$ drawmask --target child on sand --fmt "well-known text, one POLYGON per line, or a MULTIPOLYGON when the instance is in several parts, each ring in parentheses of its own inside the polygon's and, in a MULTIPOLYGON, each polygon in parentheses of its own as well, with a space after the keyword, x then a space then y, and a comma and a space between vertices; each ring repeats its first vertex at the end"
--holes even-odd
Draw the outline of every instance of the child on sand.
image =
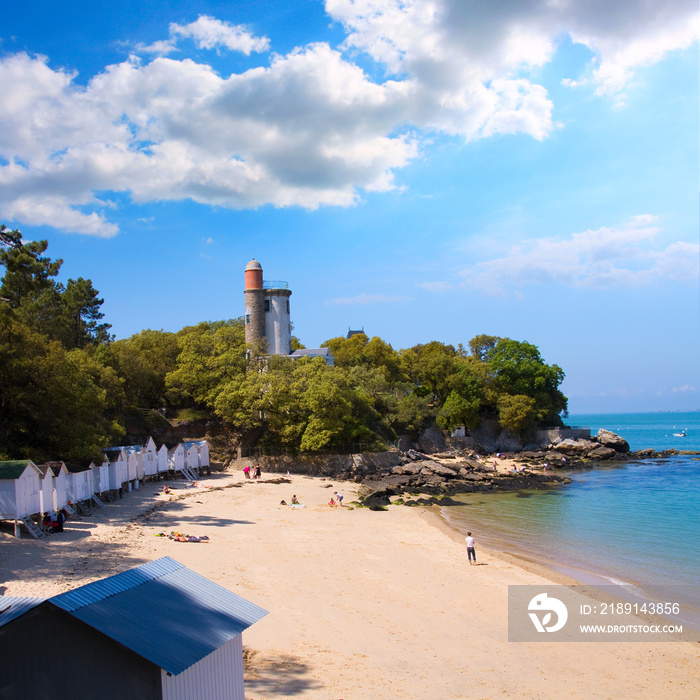
POLYGON ((337 504, 341 506, 343 505, 342 503, 343 499, 343 495, 337 492, 334 492, 334 496, 335 494, 337 504))

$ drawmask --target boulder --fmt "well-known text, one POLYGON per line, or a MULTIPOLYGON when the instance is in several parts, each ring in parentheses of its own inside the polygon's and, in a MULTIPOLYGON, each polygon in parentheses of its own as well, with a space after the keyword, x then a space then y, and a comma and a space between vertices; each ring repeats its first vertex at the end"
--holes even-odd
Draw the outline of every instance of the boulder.
POLYGON ((613 457, 617 454, 616 450, 610 447, 607 447, 603 445, 599 445, 587 453, 586 457, 590 459, 595 459, 602 460, 609 459, 613 457))
POLYGON ((423 468, 423 462, 412 462, 394 467, 391 471, 392 474, 397 475, 412 475, 419 474, 423 468))
POLYGON ((596 438, 597 442, 618 452, 624 453, 628 453, 630 449, 628 442, 623 438, 612 432, 601 428, 598 432, 596 438))
MULTIPOLYGON (((424 462, 424 467, 431 472, 436 475, 446 478, 453 478, 457 476, 457 474, 455 470, 439 463, 440 462, 424 462)), ((426 473, 424 469, 421 473, 426 473)))
POLYGON ((426 429, 420 437, 419 446, 422 451, 427 454, 433 454, 447 450, 448 446, 444 436, 437 428, 432 427, 427 429, 426 429))
POLYGON ((520 438, 510 431, 504 429, 498 436, 496 443, 499 452, 520 452, 523 448, 523 443, 520 438))
POLYGON ((598 443, 588 440, 580 439, 576 440, 568 438, 553 446, 552 446, 555 451, 569 455, 582 456, 587 455, 592 450, 593 450, 600 445, 598 443))

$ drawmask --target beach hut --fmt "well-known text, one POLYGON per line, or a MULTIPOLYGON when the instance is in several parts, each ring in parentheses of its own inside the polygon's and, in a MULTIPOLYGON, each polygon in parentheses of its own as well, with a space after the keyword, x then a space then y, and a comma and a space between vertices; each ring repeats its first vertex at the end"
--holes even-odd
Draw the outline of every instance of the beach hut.
POLYGON ((174 471, 181 471, 185 466, 185 450, 183 444, 181 442, 168 450, 168 458, 169 468, 174 471))
POLYGON ((54 502, 54 476, 53 471, 48 464, 40 464, 36 466, 40 471, 42 475, 40 479, 40 507, 39 511, 42 515, 51 512, 55 509, 54 502))
POLYGON ((15 521, 15 536, 19 538, 19 521, 23 521, 35 537, 35 533, 36 526, 31 520, 32 515, 40 513, 41 505, 41 485, 42 473, 31 460, 13 460, 9 461, 0 461, 0 519, 10 519, 15 521))
POLYGON ((110 491, 116 491, 122 489, 128 481, 128 462, 127 455, 124 449, 120 448, 109 448, 104 450, 108 463, 109 485, 110 491))
POLYGON ((163 443, 157 452, 157 470, 159 475, 165 473, 169 471, 168 452, 168 446, 163 443))
POLYGON ((107 460, 98 465, 94 463, 91 467, 93 474, 93 485, 94 493, 98 495, 104 494, 110 490, 109 479, 109 461, 107 460))
POLYGON ((45 600, 0 598, 0 647, 3 651, 3 670, 0 688, 11 689, 12 697, 41 698, 50 697, 92 700, 97 696, 102 700, 212 700, 220 698, 244 700, 242 632, 267 614, 263 609, 166 557, 45 600), (37 640, 45 640, 51 645, 50 653, 42 654, 40 664, 36 660, 37 640), (54 639, 70 641, 54 644, 54 639))
POLYGON ((69 501, 76 503, 82 503, 90 501, 94 493, 91 464, 65 464, 69 473, 68 484, 68 491, 69 501))
POLYGON ((199 460, 200 460, 199 447, 197 442, 191 441, 187 441, 182 443, 185 455, 185 468, 189 470, 198 470, 200 465, 199 460))
POLYGON ((157 477, 158 471, 157 451, 155 443, 151 437, 149 437, 142 450, 142 456, 144 472, 144 478, 152 478, 157 477))
POLYGON ((209 450, 209 445, 207 440, 201 440, 197 442, 199 449, 200 461, 198 466, 208 468, 210 467, 209 450))

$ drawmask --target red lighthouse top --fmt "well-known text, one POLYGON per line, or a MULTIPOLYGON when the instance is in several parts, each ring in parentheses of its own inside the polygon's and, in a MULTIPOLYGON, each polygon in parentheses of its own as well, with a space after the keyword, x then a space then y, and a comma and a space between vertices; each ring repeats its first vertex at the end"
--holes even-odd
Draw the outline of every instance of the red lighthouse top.
POLYGON ((245 272, 245 289, 263 289, 263 272, 260 263, 253 259, 246 265, 245 272))

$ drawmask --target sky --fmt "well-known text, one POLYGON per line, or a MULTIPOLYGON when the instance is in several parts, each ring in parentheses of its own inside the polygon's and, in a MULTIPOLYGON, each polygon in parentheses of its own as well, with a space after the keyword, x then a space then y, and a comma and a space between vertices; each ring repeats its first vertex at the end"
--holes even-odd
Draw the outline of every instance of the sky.
POLYGON ((123 2, 34 0, 0 7, 0 221, 30 240, 49 240, 48 256, 64 260, 60 279, 88 277, 104 299, 103 312, 118 339, 148 328, 172 331, 200 322, 243 315, 243 270, 250 259, 261 261, 265 279, 289 282, 294 333, 308 348, 358 328, 398 349, 437 340, 456 346, 484 333, 536 344, 546 362, 562 366, 571 414, 700 409, 699 83, 698 8, 696 0, 490 0, 280 0, 123 2))

